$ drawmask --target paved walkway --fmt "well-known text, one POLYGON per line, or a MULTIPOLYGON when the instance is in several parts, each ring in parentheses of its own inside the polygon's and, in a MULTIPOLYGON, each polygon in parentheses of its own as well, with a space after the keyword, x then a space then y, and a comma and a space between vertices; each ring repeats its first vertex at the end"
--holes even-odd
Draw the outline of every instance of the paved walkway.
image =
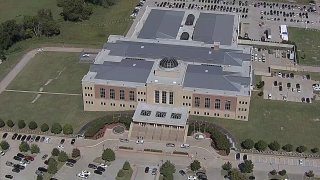
POLYGON ((53 92, 37 91, 33 91, 17 90, 4 90, 7 92, 12 92, 25 93, 29 93, 40 94, 44 94, 59 95, 66 95, 77 96, 81 96, 81 94, 77 94, 65 93, 57 93, 53 92))
MULTIPOLYGON (((6 76, 0 83, 0 94, 4 91, 5 91, 7 87, 12 81, 32 58, 36 56, 35 55, 43 51, 46 52, 74 52, 79 53, 83 51, 85 49, 83 48, 79 48, 61 47, 45 47, 41 48, 41 51, 38 50, 40 49, 36 49, 32 50, 25 54, 22 58, 15 66, 6 76)), ((96 49, 91 49, 94 51, 96 51, 96 49)))

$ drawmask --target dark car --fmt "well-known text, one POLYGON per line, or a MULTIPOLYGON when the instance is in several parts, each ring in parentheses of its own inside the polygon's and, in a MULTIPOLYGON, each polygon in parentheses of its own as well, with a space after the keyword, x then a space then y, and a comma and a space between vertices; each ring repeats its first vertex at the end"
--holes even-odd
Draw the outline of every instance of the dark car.
POLYGON ((247 158, 248 158, 246 154, 243 155, 243 160, 247 160, 247 158))
POLYGON ((66 165, 70 167, 73 167, 75 165, 73 163, 69 162, 67 162, 66 165))
POLYGON ((41 136, 40 142, 43 142, 45 139, 44 135, 42 138, 41 136))
POLYGON ((25 135, 23 135, 21 139, 21 141, 24 141, 25 140, 27 136, 25 135))
POLYGON ((11 175, 5 175, 5 178, 9 179, 13 179, 13 176, 11 175))
POLYGON ((14 165, 14 163, 9 161, 8 162, 7 160, 6 165, 9 166, 13 167, 14 165))
POLYGON ((22 159, 21 157, 15 156, 14 155, 13 159, 19 161, 23 160, 22 159))
POLYGON ((185 176, 186 174, 187 173, 183 170, 181 170, 179 171, 180 175, 185 176))
POLYGON ((44 160, 49 156, 46 154, 44 155, 43 155, 41 159, 44 160))
POLYGON ((35 138, 35 142, 39 142, 40 138, 42 137, 38 136, 35 138))
POLYGON ((205 172, 199 171, 196 173, 196 176, 206 175, 205 172))
POLYGON ((59 180, 55 178, 54 178, 50 178, 50 180, 59 180))
POLYGON ((94 173, 97 174, 102 175, 102 172, 98 170, 95 170, 94 173))
POLYGON ((16 168, 20 170, 24 170, 25 168, 26 167, 18 164, 16 164, 15 163, 14 168, 16 168))
POLYGON ((202 174, 198 176, 198 179, 201 180, 207 180, 207 176, 202 174))
POLYGON ((21 157, 19 158, 24 158, 25 156, 23 154, 19 153, 18 152, 16 156, 21 157))
POLYGON ((175 144, 171 143, 167 143, 166 146, 169 147, 175 147, 175 144))
POLYGON ((29 141, 31 137, 31 135, 28 135, 26 139, 26 141, 29 141))
POLYGON ((15 140, 18 134, 16 132, 14 135, 13 133, 12 140, 15 140))
POLYGON ((43 172, 47 172, 48 170, 47 169, 43 167, 39 167, 38 170, 43 172))
POLYGON ((103 172, 105 172, 105 168, 99 166, 98 168, 97 166, 97 170, 103 172))
POLYGON ((148 173, 149 171, 149 167, 146 167, 145 169, 145 173, 148 173))
POLYGON ((2 137, 4 139, 7 137, 8 133, 4 133, 2 137))
POLYGON ((48 165, 48 160, 46 160, 45 159, 44 164, 48 165))
POLYGON ((71 140, 71 145, 74 145, 76 140, 74 139, 71 140))
POLYGON ((89 163, 91 164, 88 164, 88 168, 97 169, 97 166, 93 164, 89 163))
POLYGON ((12 172, 14 172, 19 173, 20 171, 20 169, 14 168, 13 167, 12 172))
POLYGON ((236 156, 236 160, 240 160, 240 153, 237 153, 236 156))
POLYGON ((152 175, 156 175, 157 171, 157 168, 153 168, 152 171, 151 175, 152 173, 152 175))
POLYGON ((77 161, 73 159, 69 159, 66 161, 74 164, 77 162, 77 161))
POLYGON ((20 133, 17 137, 17 140, 20 140, 22 136, 20 133))
POLYGON ((66 139, 61 139, 60 144, 64 144, 65 140, 66 139))

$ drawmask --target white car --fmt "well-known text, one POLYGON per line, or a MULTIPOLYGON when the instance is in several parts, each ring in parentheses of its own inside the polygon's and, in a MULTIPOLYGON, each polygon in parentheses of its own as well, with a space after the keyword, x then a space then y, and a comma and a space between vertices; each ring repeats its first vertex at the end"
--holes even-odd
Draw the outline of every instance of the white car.
POLYGON ((99 166, 100 167, 107 168, 109 166, 106 164, 101 163, 99 166))
POLYGON ((144 142, 144 140, 142 139, 140 139, 136 141, 136 144, 143 144, 144 142))
POLYGON ((45 143, 49 143, 50 139, 49 137, 46 137, 44 141, 45 143))
POLYGON ((76 175, 78 176, 78 177, 87 179, 89 175, 84 174, 80 173, 76 175))
POLYGON ((80 173, 86 175, 90 175, 92 173, 86 170, 84 170, 80 173))
POLYGON ((63 145, 59 145, 58 147, 59 149, 63 149, 65 147, 63 145))
POLYGON ((181 146, 179 147, 184 148, 189 148, 191 146, 188 144, 181 144, 181 146))
POLYGON ((3 156, 6 154, 4 152, 0 150, 0 155, 3 156))
POLYGON ((82 57, 89 57, 91 55, 87 54, 83 54, 82 57))
POLYGON ((302 165, 303 164, 303 160, 301 158, 299 161, 299 165, 302 165))
POLYGON ((195 176, 190 176, 189 175, 188 180, 197 180, 197 177, 195 176))

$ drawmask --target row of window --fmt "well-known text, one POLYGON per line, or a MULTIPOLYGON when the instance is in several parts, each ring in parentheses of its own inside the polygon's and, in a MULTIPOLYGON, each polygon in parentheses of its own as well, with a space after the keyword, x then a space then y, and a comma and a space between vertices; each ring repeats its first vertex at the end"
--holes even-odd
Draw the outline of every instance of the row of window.
POLYGON ((247 104, 247 102, 245 101, 239 101, 239 104, 247 104))
POLYGON ((92 90, 92 87, 86 87, 83 89, 88 90, 92 90))
MULTIPOLYGON (((114 89, 110 89, 109 92, 109 98, 112 99, 116 99, 116 94, 114 89)), ((119 97, 120 95, 119 99, 122 100, 126 100, 125 94, 125 90, 120 90, 119 93, 119 97)), ((105 88, 100 88, 100 98, 106 98, 106 92, 105 88)), ((134 91, 129 91, 129 100, 131 101, 135 101, 135 95, 134 91)))
POLYGON ((238 116, 238 119, 246 119, 246 116, 238 116))
POLYGON ((88 96, 93 97, 93 94, 85 93, 85 96, 88 96))
POLYGON ((183 96, 183 99, 191 99, 191 96, 183 96))
MULTIPOLYGON (((115 108, 116 104, 114 103, 110 103, 110 106, 114 106, 115 108)), ((120 107, 125 107, 125 104, 119 104, 120 107)), ((130 108, 134 108, 136 106, 132 105, 129 105, 130 108)), ((104 105, 105 105, 105 104, 104 103, 104 105)))
POLYGON ((93 101, 85 101, 86 104, 93 104, 93 101))
POLYGON ((136 100, 143 102, 147 101, 145 100, 147 99, 139 99, 139 98, 136 100))
MULTIPOLYGON (((161 103, 163 104, 167 104, 167 92, 165 91, 161 91, 162 96, 161 97, 161 103)), ((155 93, 155 103, 160 103, 160 91, 156 90, 155 93)), ((174 93, 173 92, 169 92, 169 104, 173 104, 174 93)))
POLYGON ((247 109, 245 108, 238 108, 239 111, 247 111, 247 109))
POLYGON ((182 103, 183 106, 191 106, 191 103, 182 103))
MULTIPOLYGON (((217 109, 221 109, 221 100, 219 99, 215 99, 214 104, 214 108, 217 109)), ((209 98, 205 98, 204 105, 205 108, 211 108, 211 99, 209 98)), ((230 110, 231 108, 231 102, 230 100, 226 100, 224 105, 224 109, 226 110, 230 110)), ((195 97, 194 101, 195 105, 195 107, 200 107, 200 97, 195 97)))
POLYGON ((138 95, 147 95, 145 94, 147 93, 143 92, 138 91, 138 95))

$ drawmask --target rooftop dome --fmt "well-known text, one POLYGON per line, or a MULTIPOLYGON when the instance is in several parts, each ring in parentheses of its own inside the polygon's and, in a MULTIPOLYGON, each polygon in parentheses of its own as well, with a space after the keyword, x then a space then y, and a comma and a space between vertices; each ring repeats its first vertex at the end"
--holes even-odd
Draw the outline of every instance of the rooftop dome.
POLYGON ((174 68, 178 66, 178 62, 175 58, 171 57, 170 58, 166 57, 164 58, 160 61, 159 66, 163 68, 174 68))

